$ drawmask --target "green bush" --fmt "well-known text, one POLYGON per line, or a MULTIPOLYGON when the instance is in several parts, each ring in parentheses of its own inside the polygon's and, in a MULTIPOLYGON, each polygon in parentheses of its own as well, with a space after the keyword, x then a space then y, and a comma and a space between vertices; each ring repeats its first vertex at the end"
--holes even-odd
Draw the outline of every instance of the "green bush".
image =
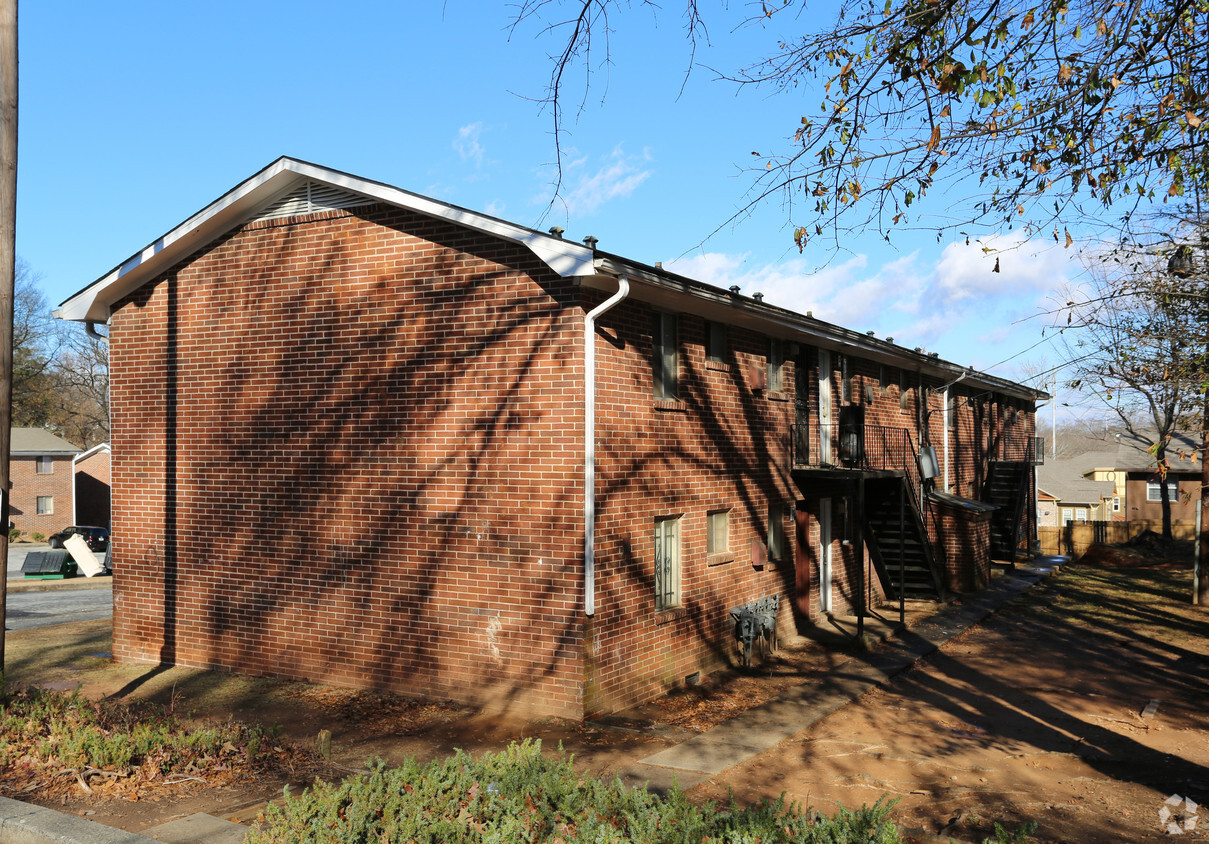
POLYGON ((371 764, 365 775, 334 783, 319 782, 296 798, 287 793, 282 805, 271 804, 244 844, 345 844, 349 842, 383 841, 440 844, 451 842, 506 844, 553 841, 575 844, 610 842, 642 844, 713 842, 720 844, 848 844, 895 844, 900 841, 896 828, 888 818, 892 803, 882 803, 852 811, 841 808, 832 819, 778 800, 749 807, 692 804, 679 790, 661 798, 642 789, 629 789, 618 780, 607 782, 576 774, 567 756, 543 757, 540 742, 526 741, 498 753, 472 757, 459 751, 452 757, 422 766, 411 760, 394 769, 379 760, 371 764))
POLYGON ((43 533, 34 531, 30 535, 33 542, 39 543, 44 541, 46 537, 43 533))
POLYGON ((20 529, 14 527, 9 530, 9 542, 13 543, 18 541, 22 533, 20 529))

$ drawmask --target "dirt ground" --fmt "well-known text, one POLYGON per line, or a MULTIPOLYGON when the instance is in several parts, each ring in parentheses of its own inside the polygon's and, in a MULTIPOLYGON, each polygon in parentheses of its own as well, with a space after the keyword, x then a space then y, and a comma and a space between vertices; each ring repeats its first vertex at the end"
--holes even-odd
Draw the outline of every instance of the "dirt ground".
MULTIPOLYGON (((1051 578, 893 681, 773 749, 692 789, 694 797, 746 802, 782 794, 823 811, 873 802, 884 795, 899 801, 894 813, 908 841, 983 841, 997 820, 1012 829, 1031 819, 1040 825, 1029 841, 1134 842, 1168 837, 1159 824, 1159 810, 1172 794, 1209 804, 1209 610, 1190 606, 1188 568, 1133 549, 1094 549, 1084 561, 1051 578), (1151 701, 1158 701, 1152 718, 1141 715, 1151 701)), ((369 759, 433 758, 455 749, 491 751, 519 738, 538 737, 550 750, 562 746, 585 772, 608 775, 797 684, 809 681, 859 652, 842 653, 804 641, 783 649, 758 669, 721 675, 606 723, 520 722, 482 716, 459 707, 385 695, 199 671, 113 664, 107 621, 7 633, 7 671, 10 683, 81 689, 88 696, 145 696, 198 719, 232 717, 273 727, 279 741, 312 745, 320 729, 332 731, 332 756, 282 770, 278 776, 208 788, 200 778, 149 791, 136 802, 68 794, 22 797, 134 832, 199 811, 248 823, 288 782, 299 788, 315 776, 332 779, 358 769, 369 759)), ((1203 810, 1198 826, 1179 840, 1209 840, 1209 810, 1203 810)))

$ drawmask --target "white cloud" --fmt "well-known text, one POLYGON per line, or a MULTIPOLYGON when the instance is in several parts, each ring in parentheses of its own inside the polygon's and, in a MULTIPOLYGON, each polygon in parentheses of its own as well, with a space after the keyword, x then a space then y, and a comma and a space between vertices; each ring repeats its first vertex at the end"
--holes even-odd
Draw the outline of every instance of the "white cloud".
POLYGON ((1019 353, 1040 340, 1044 318, 1029 319, 1041 310, 1040 303, 1078 274, 1077 255, 1071 250, 1035 246, 1010 236, 986 242, 997 251, 984 253, 980 244, 949 244, 931 263, 918 251, 875 265, 863 253, 819 270, 799 256, 776 263, 753 266, 747 254, 709 253, 668 263, 668 269, 723 288, 738 284, 745 296, 762 291, 767 302, 801 313, 812 312, 815 317, 856 331, 875 331, 878 337, 892 337, 901 346, 939 351, 942 357, 963 365, 989 366, 1019 353), (993 272, 996 255, 1000 260, 1000 272, 993 272))
POLYGON ((471 161, 478 167, 482 166, 485 150, 480 140, 483 130, 483 124, 479 121, 462 127, 458 129, 457 136, 453 142, 453 147, 463 161, 471 161))
POLYGON ((628 155, 619 143, 612 151, 608 158, 594 173, 577 172, 589 164, 587 157, 580 158, 566 165, 564 172, 568 189, 562 198, 569 214, 590 215, 610 200, 629 197, 654 172, 646 165, 652 158, 646 150, 640 155, 628 155))
POLYGON ((937 284, 952 300, 1011 292, 1013 296, 1053 290, 1058 279, 1068 277, 1070 265, 1078 253, 1055 244, 1041 246, 1016 234, 986 238, 980 241, 953 243, 946 246, 936 266, 937 284))

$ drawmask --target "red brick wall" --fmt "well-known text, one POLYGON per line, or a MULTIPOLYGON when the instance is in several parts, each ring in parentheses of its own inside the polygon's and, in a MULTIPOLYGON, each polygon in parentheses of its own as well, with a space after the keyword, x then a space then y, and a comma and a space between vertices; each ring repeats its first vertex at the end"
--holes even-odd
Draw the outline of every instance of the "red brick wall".
POLYGON ((941 558, 946 572, 946 589, 956 592, 971 592, 983 588, 990 579, 990 537, 991 511, 975 513, 939 504, 933 504, 936 510, 940 529, 941 558))
POLYGON ((11 522, 27 536, 37 532, 46 537, 75 522, 72 495, 72 460, 70 456, 53 458, 51 474, 38 474, 36 456, 12 455, 10 461, 11 495, 9 507, 11 522), (53 496, 53 514, 37 515, 37 500, 38 496, 53 496))
POLYGON ((75 486, 76 513, 79 524, 93 526, 109 527, 110 521, 111 456, 109 451, 101 450, 75 463, 75 486))
POLYGON ((597 614, 593 621, 588 654, 588 711, 607 711, 624 701, 647 700, 696 671, 707 671, 735 656, 734 623, 727 610, 758 597, 780 595, 782 624, 793 626, 788 600, 794 590, 793 505, 798 496, 788 471, 792 408, 793 363, 787 360, 783 380, 788 390, 777 393, 752 389, 752 372, 764 369, 769 338, 731 326, 726 364, 708 363, 704 347, 705 322, 688 313, 679 316, 680 399, 658 401, 652 396, 653 308, 631 298, 601 318, 602 336, 598 333, 598 549, 597 614), (682 607, 657 612, 654 591, 654 519, 679 515, 681 529, 682 607), (751 545, 766 540, 771 502, 784 504, 785 560, 759 564, 751 545), (729 554, 706 558, 706 519, 710 511, 729 509, 729 554))
POLYGON ((242 671, 475 701, 491 706, 575 717, 582 713, 581 515, 582 369, 577 293, 522 249, 402 211, 374 208, 357 215, 341 212, 249 225, 212 244, 117 306, 111 324, 115 570, 114 651, 118 659, 235 668, 242 671))

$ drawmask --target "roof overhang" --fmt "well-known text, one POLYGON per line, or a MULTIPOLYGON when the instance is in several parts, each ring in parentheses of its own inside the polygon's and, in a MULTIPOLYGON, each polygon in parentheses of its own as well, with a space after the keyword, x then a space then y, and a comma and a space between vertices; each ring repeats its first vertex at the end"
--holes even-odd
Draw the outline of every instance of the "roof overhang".
POLYGON ((616 285, 606 277, 625 274, 631 283, 631 296, 659 308, 680 312, 690 312, 708 319, 750 329, 773 337, 854 355, 873 362, 893 366, 938 379, 945 384, 959 383, 1031 402, 1049 398, 1046 392, 941 359, 936 355, 905 348, 890 341, 854 331, 692 279, 663 270, 633 263, 614 255, 604 255, 596 263, 601 274, 583 280, 585 286, 608 290, 616 285))
POLYGON ((192 216, 71 297, 53 313, 59 319, 84 322, 106 322, 114 304, 201 247, 256 216, 258 212, 306 179, 320 182, 379 201, 523 245, 560 276, 571 277, 593 273, 593 250, 583 245, 387 185, 296 159, 282 157, 192 216))
POLYGON ((107 322, 114 304, 225 233, 257 217, 262 210, 306 180, 310 180, 522 245, 560 277, 578 279, 587 287, 615 290, 615 277, 624 274, 632 280, 634 297, 664 309, 688 312, 783 339, 854 354, 874 362, 891 365, 950 383, 958 382, 1032 402, 1050 397, 1044 392, 882 340, 670 272, 592 249, 588 246, 384 184, 300 160, 282 157, 240 184, 63 302, 53 315, 59 319, 89 323, 107 322))

